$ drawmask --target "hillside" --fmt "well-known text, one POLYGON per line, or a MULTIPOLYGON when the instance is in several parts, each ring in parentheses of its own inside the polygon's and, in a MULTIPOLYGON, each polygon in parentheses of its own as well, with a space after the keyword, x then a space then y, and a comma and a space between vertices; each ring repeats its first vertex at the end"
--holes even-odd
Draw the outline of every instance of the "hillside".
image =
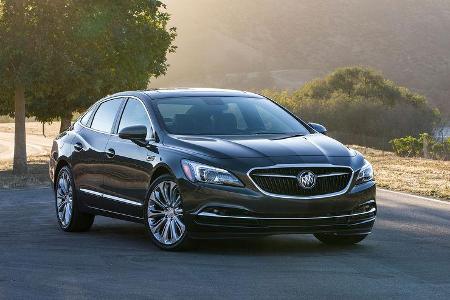
POLYGON ((183 1, 167 0, 167 4, 174 26, 178 27, 177 52, 169 57, 170 67, 166 76, 153 81, 151 87, 188 86, 208 86, 253 89, 269 88, 294 89, 311 79, 325 74, 337 67, 351 65, 370 66, 380 70, 388 77, 403 85, 427 95, 430 101, 450 116, 450 1, 440 0, 376 0, 330 0, 326 1, 308 0, 257 0, 207 0, 183 1))

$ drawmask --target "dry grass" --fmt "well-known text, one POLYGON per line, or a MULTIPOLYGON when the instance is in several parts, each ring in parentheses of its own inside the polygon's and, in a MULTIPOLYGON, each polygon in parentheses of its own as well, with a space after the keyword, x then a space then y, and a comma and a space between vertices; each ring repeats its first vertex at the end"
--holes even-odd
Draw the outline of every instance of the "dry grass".
POLYGON ((0 189, 24 188, 34 186, 50 186, 50 180, 48 172, 48 163, 49 159, 46 155, 42 156, 30 157, 28 159, 28 173, 24 175, 19 175, 13 174, 12 169, 12 161, 0 161, 0 189))
MULTIPOLYGON (((358 146, 350 146, 364 154, 374 167, 376 179, 378 186, 383 188, 450 200, 450 161, 439 161, 416 158, 405 158, 399 157, 390 152, 386 152, 358 146)), ((48 170, 48 156, 29 157, 29 171, 27 175, 16 175, 12 173, 12 161, 0 161, 0 189, 19 188, 34 186, 50 185, 48 170)))
MULTIPOLYGON (((26 131, 27 135, 42 135, 42 124, 38 122, 26 122, 26 131)), ((45 136, 48 137, 55 137, 58 135, 60 126, 60 122, 54 122, 50 124, 47 123, 43 126, 45 126, 45 136)), ((14 123, 0 123, 0 132, 14 133, 14 123)))
MULTIPOLYGON (((40 156, 28 156, 28 173, 24 175, 19 175, 13 174, 12 169, 13 164, 11 160, 1 161, 0 159, 0 189, 22 188, 34 186, 42 186, 49 185, 50 181, 48 173, 48 162, 49 158, 47 154, 40 156)), ((26 131, 27 135, 42 135, 42 124, 38 122, 26 122, 26 131)), ((56 137, 59 132, 60 122, 55 122, 51 124, 45 124, 45 132, 47 137, 56 137)), ((0 132, 14 133, 14 123, 0 123, 0 132)))
POLYGON ((431 160, 419 158, 407 158, 399 157, 391 152, 386 152, 358 146, 350 146, 363 153, 372 164, 374 168, 377 185, 387 189, 440 198, 450 200, 450 161, 445 161, 431 160))

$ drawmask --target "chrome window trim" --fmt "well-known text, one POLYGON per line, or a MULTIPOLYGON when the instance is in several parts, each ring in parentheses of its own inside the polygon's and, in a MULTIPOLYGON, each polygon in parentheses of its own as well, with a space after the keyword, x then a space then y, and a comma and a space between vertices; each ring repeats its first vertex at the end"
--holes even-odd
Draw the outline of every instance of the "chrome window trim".
POLYGON ((347 166, 327 164, 278 164, 273 166, 261 167, 255 167, 250 169, 247 173, 248 177, 252 183, 259 191, 265 195, 278 198, 289 199, 319 199, 337 196, 345 194, 349 189, 354 178, 355 172, 351 167, 347 166), (351 172, 351 176, 347 185, 343 190, 336 192, 327 194, 312 196, 294 196, 279 194, 275 194, 267 192, 260 188, 252 178, 250 175, 251 172, 255 170, 260 170, 282 168, 295 168, 297 167, 306 168, 310 167, 329 168, 348 168, 351 172))
MULTIPOLYGON (((147 140, 150 141, 154 141, 155 139, 156 133, 152 119, 150 116, 149 112, 144 102, 139 98, 135 96, 122 95, 120 96, 113 96, 104 98, 99 100, 94 104, 92 105, 97 105, 99 106, 105 102, 111 100, 118 99, 116 98, 121 98, 125 99, 125 101, 129 99, 130 98, 138 100, 143 106, 145 110, 149 120, 152 128, 151 129, 153 138, 147 140)), ((118 134, 117 133, 105 132, 94 129, 86 126, 79 121, 77 121, 78 124, 87 129, 96 132, 112 136, 118 136, 118 134)), ((95 113, 93 117, 94 119, 95 117, 95 113)), ((122 116, 119 117, 121 118, 122 116)), ((120 123, 120 118, 119 120, 120 123)))
MULTIPOLYGON (((85 124, 82 123, 82 120, 84 117, 91 109, 94 110, 94 109, 97 104, 97 102, 93 104, 84 112, 84 113, 80 115, 76 121, 74 123, 78 122, 80 124, 86 127, 85 124)), ((94 117, 92 116, 90 116, 88 121, 89 121, 91 117, 94 117)), ((94 111, 93 112, 94 114, 94 111)))
POLYGON ((87 189, 80 188, 80 191, 86 193, 104 198, 115 201, 119 202, 136 206, 142 206, 142 203, 114 196, 103 193, 98 192, 87 189))
MULTIPOLYGON (((92 120, 91 125, 92 127, 92 123, 95 118, 95 116, 100 106, 104 103, 111 100, 123 98, 126 102, 127 96, 114 96, 109 98, 104 98, 100 100, 99 100, 93 105, 97 105, 96 111, 92 117, 92 120)), ((81 122, 77 122, 83 127, 95 132, 104 134, 112 136, 118 134, 113 134, 110 132, 106 132, 91 128, 84 125, 81 122)), ((117 112, 116 113, 116 114, 115 118, 117 116, 117 112)))
POLYGON ((286 217, 260 217, 262 218, 247 216, 237 216, 219 215, 214 213, 206 212, 201 212, 196 215, 199 216, 205 217, 224 218, 242 219, 257 220, 315 220, 328 219, 339 218, 354 217, 375 213, 377 208, 373 207, 369 211, 360 213, 333 216, 313 217, 294 217, 290 218, 286 217))

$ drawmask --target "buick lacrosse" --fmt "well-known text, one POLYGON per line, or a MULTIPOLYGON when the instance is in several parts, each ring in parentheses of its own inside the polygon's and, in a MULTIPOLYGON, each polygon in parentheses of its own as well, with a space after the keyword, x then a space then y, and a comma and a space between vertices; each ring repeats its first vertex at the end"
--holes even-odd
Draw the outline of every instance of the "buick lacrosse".
POLYGON ((377 211, 375 198, 376 188, 371 165, 360 153, 327 136, 325 127, 315 123, 306 123, 282 107, 262 96, 247 92, 211 89, 174 89, 122 92, 99 100, 69 128, 54 140, 48 169, 54 186, 57 221, 63 231, 87 231, 92 225, 96 214, 145 224, 150 239, 159 247, 167 250, 183 248, 191 239, 222 238, 238 238, 279 234, 312 234, 325 244, 353 244, 361 241, 372 231, 377 211))

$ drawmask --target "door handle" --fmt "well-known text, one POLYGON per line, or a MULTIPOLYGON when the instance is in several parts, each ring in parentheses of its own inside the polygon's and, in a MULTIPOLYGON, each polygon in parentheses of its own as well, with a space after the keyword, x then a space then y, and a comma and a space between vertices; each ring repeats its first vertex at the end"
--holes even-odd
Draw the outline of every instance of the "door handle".
POLYGON ((106 151, 106 156, 109 158, 113 158, 115 155, 115 150, 111 148, 106 151))
POLYGON ((83 145, 79 142, 78 142, 74 144, 74 147, 75 151, 80 152, 82 149, 83 151, 83 145))

